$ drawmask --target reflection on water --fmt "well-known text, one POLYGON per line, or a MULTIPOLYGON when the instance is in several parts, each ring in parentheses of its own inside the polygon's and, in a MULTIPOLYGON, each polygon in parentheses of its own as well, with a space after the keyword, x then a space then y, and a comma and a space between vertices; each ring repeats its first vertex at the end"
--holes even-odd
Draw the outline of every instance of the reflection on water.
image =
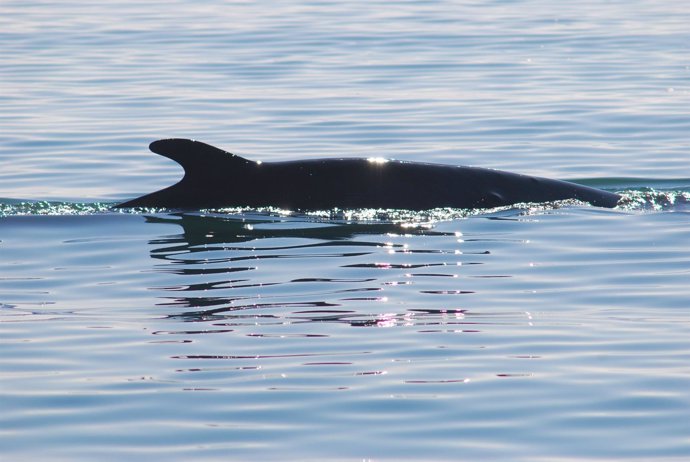
POLYGON ((687 299, 688 283, 687 213, 630 213, 584 207, 544 211, 516 210, 432 224, 370 223, 255 214, 96 214, 84 216, 16 216, 0 219, 0 319, 4 397, 0 426, 15 432, 2 443, 12 455, 25 455, 38 440, 65 461, 74 459, 74 441, 90 440, 86 459, 117 460, 132 452, 164 454, 164 459, 226 460, 228 454, 249 460, 259 454, 278 461, 284 453, 315 461, 331 457, 404 459, 412 451, 416 460, 453 459, 459 452, 478 458, 512 460, 517 447, 527 461, 543 454, 622 458, 658 451, 680 457, 690 453, 684 427, 690 407, 686 369, 688 345, 687 299), (172 447, 170 434, 189 443, 172 447))
POLYGON ((182 233, 165 236, 149 241, 151 258, 164 261, 154 267, 156 271, 181 276, 179 284, 157 288, 174 295, 166 296, 159 306, 186 309, 170 316, 188 322, 204 322, 215 327, 322 322, 346 323, 353 326, 375 326, 449 324, 478 324, 480 320, 466 321, 473 315, 464 309, 426 307, 420 308, 411 301, 396 301, 415 291, 414 297, 429 295, 471 295, 474 290, 437 288, 423 279, 457 278, 463 268, 480 264, 491 253, 484 249, 466 252, 461 250, 462 234, 458 231, 438 231, 427 225, 406 225, 391 223, 376 223, 301 221, 283 217, 247 219, 216 215, 176 214, 163 216, 146 216, 147 222, 174 224, 182 227, 182 233), (271 269, 271 278, 263 277, 263 265, 286 267, 285 271, 271 269), (433 248, 433 240, 444 243, 440 248, 433 248))

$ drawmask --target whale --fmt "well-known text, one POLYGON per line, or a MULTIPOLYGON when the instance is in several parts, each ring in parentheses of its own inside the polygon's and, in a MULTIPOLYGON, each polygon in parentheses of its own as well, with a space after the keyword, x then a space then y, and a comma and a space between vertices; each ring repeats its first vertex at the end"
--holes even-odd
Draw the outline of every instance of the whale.
POLYGON ((216 209, 231 207, 273 207, 296 211, 343 209, 404 209, 417 211, 438 208, 486 209, 525 203, 541 203, 572 199, 600 207, 613 208, 621 197, 612 192, 560 180, 537 177, 485 168, 394 160, 381 158, 327 158, 270 162, 253 161, 196 140, 173 138, 154 141, 149 146, 151 151, 179 163, 184 170, 183 178, 172 186, 117 204, 115 208, 156 208, 190 210, 216 209))

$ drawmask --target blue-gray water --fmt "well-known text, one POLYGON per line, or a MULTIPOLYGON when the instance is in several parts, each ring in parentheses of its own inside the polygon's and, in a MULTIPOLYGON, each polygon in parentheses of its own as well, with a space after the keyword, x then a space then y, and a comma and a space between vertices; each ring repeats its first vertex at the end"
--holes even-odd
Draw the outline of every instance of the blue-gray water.
POLYGON ((685 460, 690 457, 690 155, 690 10, 683 2, 631 0, 564 3, 543 1, 259 2, 7 2, 0 3, 0 448, 3 461, 148 460, 601 460, 608 459, 685 460), (267 211, 114 213, 109 205, 176 182, 182 170, 145 149, 151 140, 171 136, 196 138, 254 159, 279 160, 314 157, 371 156, 490 167, 577 181, 623 193, 622 205, 610 211, 573 203, 530 205, 485 212, 436 210, 422 213, 366 211, 304 215, 267 211))

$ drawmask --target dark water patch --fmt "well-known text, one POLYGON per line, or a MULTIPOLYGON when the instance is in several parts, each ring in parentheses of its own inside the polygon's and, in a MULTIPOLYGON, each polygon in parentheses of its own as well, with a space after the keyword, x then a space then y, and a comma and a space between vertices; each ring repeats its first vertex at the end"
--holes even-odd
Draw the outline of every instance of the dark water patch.
POLYGON ((233 267, 211 268, 204 267, 202 268, 184 268, 178 269, 167 267, 157 270, 157 271, 183 275, 209 275, 230 273, 256 270, 256 267, 233 267))
POLYGON ((405 380, 405 384, 451 384, 464 383, 468 383, 471 379, 451 379, 429 380, 405 380))
POLYGON ((408 277, 439 277, 443 278, 445 277, 452 278, 456 278, 459 276, 456 274, 434 273, 410 273, 405 275, 408 277))
POLYGON ((281 338, 326 338, 330 335, 322 334, 293 333, 286 334, 286 333, 277 334, 258 333, 249 333, 245 335, 250 337, 281 338))
POLYGON ((355 279, 349 279, 341 278, 343 279, 325 278, 301 278, 297 279, 294 279, 289 282, 298 283, 310 282, 319 283, 361 283, 375 281, 375 278, 355 279))
POLYGON ((445 309, 423 308, 411 309, 412 312, 416 312, 428 314, 441 315, 451 314, 458 315, 456 314, 466 315, 470 313, 465 309, 445 309))
MULTIPOLYGON (((217 320, 222 313, 229 312, 256 310, 275 308, 313 307, 324 307, 341 306, 336 303, 330 303, 323 301, 315 301, 313 302, 294 302, 272 303, 259 303, 240 305, 227 306, 211 310, 188 312, 174 315, 170 315, 170 318, 181 318, 187 321, 201 320, 206 321, 212 316, 217 320)), ((188 305, 189 299, 179 299, 181 303, 178 305, 189 307, 194 307, 194 305, 188 305)), ((203 302, 204 298, 199 298, 193 301, 199 301, 203 302)), ((211 305, 215 305, 216 300, 212 300, 211 305)))
POLYGON ((260 369, 260 366, 237 366, 233 367, 201 368, 176 369, 175 372, 184 372, 182 373, 191 372, 212 372, 233 371, 256 370, 260 369))
MULTIPOLYGON (((431 267, 442 266, 456 266, 460 263, 448 263, 442 262, 440 263, 425 263, 417 264, 405 263, 401 264, 381 263, 361 263, 355 264, 343 265, 343 267, 350 268, 366 268, 389 269, 414 269, 431 267)), ((480 264, 482 263, 462 263, 462 265, 480 264)))
POLYGON ((422 293, 426 294, 449 295, 460 295, 471 294, 475 293, 475 291, 465 290, 423 290, 419 292, 422 293))
POLYGON ((580 179, 570 180, 575 183, 616 192, 618 191, 629 192, 640 190, 652 189, 660 191, 679 192, 690 192, 690 178, 666 179, 642 178, 592 178, 590 179, 580 179))
POLYGON ((172 359, 212 360, 232 360, 255 359, 269 359, 292 358, 314 357, 325 356, 360 355, 366 355, 372 353, 367 351, 355 352, 338 352, 320 353, 301 353, 287 354, 265 355, 252 355, 248 356, 238 355, 187 355, 173 356, 172 359))
POLYGON ((360 292, 364 292, 381 291, 382 289, 383 288, 375 287, 365 287, 361 288, 345 289, 335 291, 335 293, 343 293, 360 292))
MULTIPOLYGON (((237 283, 245 282, 249 279, 233 279, 231 280, 216 281, 178 286, 170 286, 156 287, 155 289, 170 291, 193 291, 212 290, 216 288, 238 287, 237 283)), ((257 284, 248 284, 244 285, 239 285, 239 287, 247 287, 245 286, 253 287, 257 286, 257 284)), ((262 285, 266 285, 263 282, 262 285)))
POLYGON ((234 330, 230 329, 206 329, 202 330, 195 330, 173 331, 156 331, 152 332, 152 335, 189 335, 212 334, 218 334, 234 332, 234 330))

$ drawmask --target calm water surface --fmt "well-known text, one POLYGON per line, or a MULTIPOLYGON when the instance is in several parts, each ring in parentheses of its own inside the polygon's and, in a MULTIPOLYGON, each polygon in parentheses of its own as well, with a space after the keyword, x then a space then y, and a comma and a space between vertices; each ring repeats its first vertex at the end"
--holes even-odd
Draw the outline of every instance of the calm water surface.
POLYGON ((4 460, 396 460, 687 460, 690 456, 690 175, 688 168, 690 137, 690 10, 678 1, 587 1, 567 5, 537 0, 470 2, 108 2, 8 2, 0 4, 0 448, 4 460), (614 211, 576 204, 543 204, 488 211, 346 211, 307 215, 283 211, 111 212, 111 204, 174 183, 182 170, 145 149, 150 140, 170 136, 197 138, 253 159, 272 160, 337 156, 371 156, 483 166, 579 181, 623 193, 625 201, 614 211))

